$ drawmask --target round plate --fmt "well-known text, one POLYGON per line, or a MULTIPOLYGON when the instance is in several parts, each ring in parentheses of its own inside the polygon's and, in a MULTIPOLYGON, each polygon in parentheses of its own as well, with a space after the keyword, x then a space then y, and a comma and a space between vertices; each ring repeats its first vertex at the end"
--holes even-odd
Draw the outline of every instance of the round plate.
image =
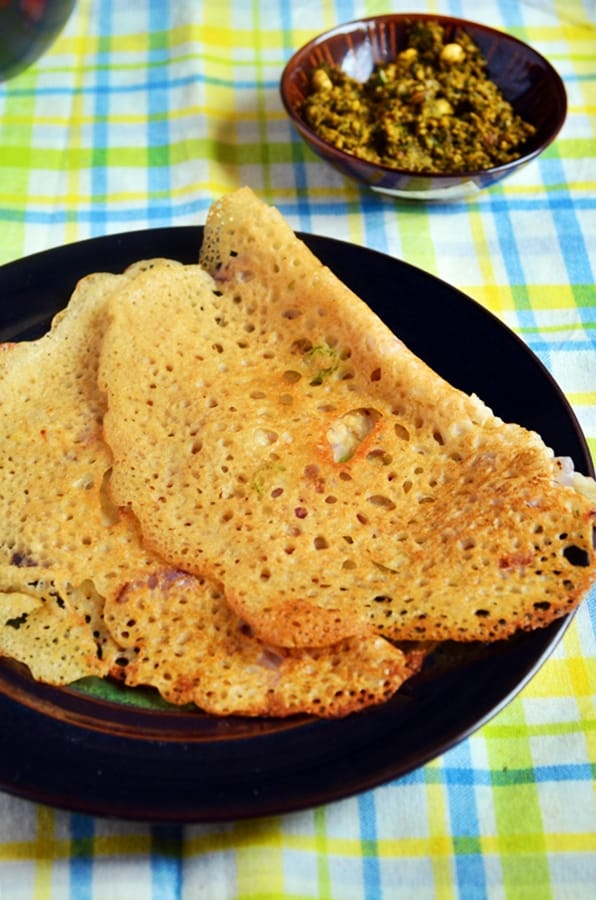
MULTIPOLYGON (((442 645, 414 678, 386 704, 340 720, 215 718, 196 711, 178 710, 158 701, 150 691, 115 688, 106 693, 98 687, 58 689, 34 683, 25 670, 5 660, 0 665, 0 790, 70 810, 144 821, 181 822, 222 821, 288 812, 327 803, 377 786, 419 767, 469 735, 513 698, 553 650, 570 621, 567 617, 544 629, 489 646, 442 645)), ((589 451, 570 406, 543 365, 515 335, 483 307, 455 289, 416 268, 385 255, 328 238, 300 234, 308 246, 383 318, 392 330, 451 383, 468 392, 476 392, 500 416, 539 431, 558 455, 572 456, 578 470, 593 475, 589 451)), ((196 262, 203 228, 177 227, 97 238, 40 253, 0 267, 0 341, 30 339, 45 333, 53 314, 65 305, 78 279, 92 271, 119 271, 137 259, 161 256, 196 262)))

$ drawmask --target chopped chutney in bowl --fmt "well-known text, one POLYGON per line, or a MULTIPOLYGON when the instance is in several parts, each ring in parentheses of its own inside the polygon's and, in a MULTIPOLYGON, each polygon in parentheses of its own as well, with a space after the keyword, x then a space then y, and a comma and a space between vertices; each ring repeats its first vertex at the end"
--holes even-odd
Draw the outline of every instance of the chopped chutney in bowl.
POLYGON ((446 199, 470 195, 499 181, 539 155, 555 138, 566 117, 566 95, 562 80, 550 64, 533 49, 511 36, 479 24, 444 16, 411 14, 378 16, 345 24, 310 41, 289 60, 281 79, 281 98, 297 130, 313 150, 347 176, 381 192, 416 199, 446 199))

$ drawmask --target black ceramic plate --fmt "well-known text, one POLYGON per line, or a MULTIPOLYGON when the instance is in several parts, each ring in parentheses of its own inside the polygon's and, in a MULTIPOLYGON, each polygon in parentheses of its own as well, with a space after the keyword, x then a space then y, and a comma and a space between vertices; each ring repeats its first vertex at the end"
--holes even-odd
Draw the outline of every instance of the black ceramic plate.
MULTIPOLYGON (((288 812, 329 802, 375 787, 419 767, 469 735, 512 699, 552 651, 569 623, 567 618, 548 628, 486 648, 445 646, 426 662, 424 670, 387 704, 338 721, 213 718, 198 712, 178 711, 156 701, 150 692, 115 689, 107 694, 37 685, 25 672, 7 662, 0 663, 0 789, 65 809, 145 821, 199 822, 228 820, 288 812)), ((557 454, 571 456, 579 470, 593 475, 589 452, 570 407, 544 367, 520 340, 485 309, 455 289, 413 267, 381 254, 326 238, 301 235, 314 252, 377 311, 386 322, 409 346, 456 386, 480 396, 501 416, 539 431, 557 454)), ((165 255, 187 262, 196 260, 203 229, 183 227, 103 237, 40 253, 0 268, 0 340, 32 338, 44 333, 53 314, 64 305, 79 277, 94 271, 118 271, 137 259, 165 255)))

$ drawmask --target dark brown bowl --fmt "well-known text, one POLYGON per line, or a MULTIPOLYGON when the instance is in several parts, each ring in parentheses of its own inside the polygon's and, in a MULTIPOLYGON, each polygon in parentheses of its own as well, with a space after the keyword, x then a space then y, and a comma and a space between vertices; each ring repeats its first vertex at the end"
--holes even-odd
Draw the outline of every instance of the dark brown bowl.
POLYGON ((413 13, 381 15, 349 22, 317 36, 294 54, 285 67, 280 84, 282 102, 296 129, 312 150, 345 175, 380 192, 410 199, 441 200, 471 195, 498 182, 532 161, 550 145, 564 124, 567 107, 566 92, 561 78, 549 62, 532 48, 514 37, 481 24, 446 16, 413 13), (375 164, 358 158, 334 147, 317 136, 302 119, 300 109, 309 89, 312 71, 323 62, 338 66, 351 76, 363 82, 368 78, 376 64, 393 60, 405 46, 407 25, 414 19, 439 21, 445 29, 447 40, 457 27, 464 29, 479 47, 487 61, 488 75, 497 85, 518 114, 535 126, 535 133, 524 146, 522 155, 514 161, 479 171, 455 171, 451 173, 427 174, 375 164))

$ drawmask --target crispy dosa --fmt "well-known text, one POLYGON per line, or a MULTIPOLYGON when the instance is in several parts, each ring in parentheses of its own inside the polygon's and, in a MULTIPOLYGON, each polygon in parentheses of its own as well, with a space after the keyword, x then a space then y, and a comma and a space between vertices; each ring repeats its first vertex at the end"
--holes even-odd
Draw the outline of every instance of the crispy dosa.
POLYGON ((109 303, 110 322, 102 344, 99 379, 108 403, 103 432, 115 458, 110 488, 115 504, 133 512, 141 526, 144 543, 176 568, 223 584, 227 602, 261 640, 287 647, 320 647, 373 631, 394 640, 496 640, 520 630, 542 627, 576 607, 595 579, 593 481, 569 473, 537 434, 501 420, 479 399, 453 388, 405 347, 367 306, 318 261, 278 213, 245 188, 215 202, 208 215, 199 265, 170 269, 157 266, 124 285, 109 303))
POLYGON ((179 705, 193 703, 205 711, 219 715, 274 716, 283 717, 303 713, 326 717, 341 716, 387 700, 422 664, 427 650, 422 644, 399 648, 382 638, 369 635, 320 649, 290 650, 265 644, 252 635, 250 628, 230 610, 221 587, 212 581, 177 571, 129 584, 117 599, 106 603, 105 620, 118 642, 135 653, 122 673, 129 686, 153 685, 168 702, 179 705))
POLYGON ((96 384, 99 348, 105 320, 102 311, 107 297, 127 276, 96 274, 80 281, 66 312, 58 314, 49 332, 38 340, 16 344, 5 355, 0 385, 0 458, 2 539, 0 543, 0 653, 27 664, 36 678, 61 684, 86 675, 103 675, 109 670, 119 650, 102 621, 103 599, 120 591, 122 584, 154 563, 140 543, 140 533, 132 516, 113 507, 104 488, 111 464, 111 454, 102 437, 104 403, 96 384))
POLYGON ((340 716, 386 700, 421 666, 425 647, 398 648, 371 633, 362 639, 305 654, 263 644, 227 605, 220 585, 178 570, 144 546, 135 515, 112 504, 108 490, 112 456, 101 431, 106 399, 97 386, 99 351, 107 323, 108 298, 155 267, 168 272, 180 265, 167 260, 140 261, 121 275, 97 274, 81 280, 67 307, 55 317, 50 332, 39 340, 4 347, 0 377, 0 451, 2 534, 0 545, 0 655, 26 665, 35 679, 52 684, 68 684, 87 676, 112 676, 130 686, 153 686, 172 704, 194 703, 213 714, 340 716))

